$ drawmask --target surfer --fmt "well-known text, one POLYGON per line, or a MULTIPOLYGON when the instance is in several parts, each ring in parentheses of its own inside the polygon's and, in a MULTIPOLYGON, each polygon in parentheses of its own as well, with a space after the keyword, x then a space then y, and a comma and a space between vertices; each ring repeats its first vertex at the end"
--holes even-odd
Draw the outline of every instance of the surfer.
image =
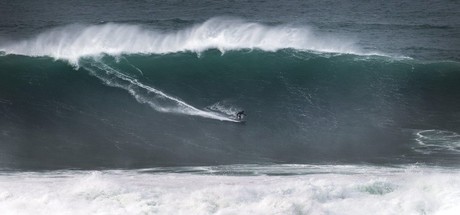
POLYGON ((238 120, 241 120, 243 115, 246 116, 244 109, 243 111, 238 112, 236 115, 238 120))

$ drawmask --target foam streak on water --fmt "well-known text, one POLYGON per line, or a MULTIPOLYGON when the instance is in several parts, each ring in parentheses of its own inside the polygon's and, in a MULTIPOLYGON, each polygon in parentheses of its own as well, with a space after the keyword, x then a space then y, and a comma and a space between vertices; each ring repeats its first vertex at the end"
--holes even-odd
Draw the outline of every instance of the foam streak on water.
POLYGON ((438 130, 433 129, 431 130, 422 130, 415 133, 416 137, 415 139, 417 143, 413 148, 416 151, 423 154, 427 154, 440 153, 444 152, 458 154, 460 153, 460 136, 458 133, 450 131, 438 130))
MULTIPOLYGON (((0 211, 4 214, 214 214, 456 214, 460 209, 458 203, 460 199, 460 175, 459 171, 415 167, 389 168, 362 166, 308 166, 282 166, 295 172, 310 172, 304 175, 276 176, 261 175, 233 176, 225 175, 232 172, 232 167, 225 168, 226 172, 212 171, 204 166, 201 171, 209 172, 202 174, 157 172, 153 169, 149 171, 77 171, 38 173, 4 173, 0 175, 0 211)), ((268 171, 275 167, 257 168, 252 170, 268 171)), ((190 168, 189 171, 200 171, 199 168, 190 168)))

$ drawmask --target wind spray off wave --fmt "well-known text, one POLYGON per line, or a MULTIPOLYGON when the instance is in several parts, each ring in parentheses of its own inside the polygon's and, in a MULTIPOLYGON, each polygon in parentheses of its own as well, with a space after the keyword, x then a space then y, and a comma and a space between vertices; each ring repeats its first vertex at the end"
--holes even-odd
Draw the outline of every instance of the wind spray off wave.
POLYGON ((32 56, 49 56, 54 58, 67 60, 76 64, 81 57, 98 55, 103 53, 111 55, 130 54, 160 54, 189 51, 198 53, 210 49, 217 49, 223 52, 230 50, 253 49, 259 49, 265 51, 275 51, 289 48, 307 51, 359 54, 366 54, 358 49, 352 41, 341 39, 328 35, 319 35, 306 26, 280 25, 271 26, 239 19, 231 18, 217 17, 181 30, 170 32, 150 29, 146 26, 139 25, 110 23, 98 25, 70 25, 49 30, 42 33, 33 38, 4 45, 0 45, 0 49, 7 54, 12 54, 32 56))

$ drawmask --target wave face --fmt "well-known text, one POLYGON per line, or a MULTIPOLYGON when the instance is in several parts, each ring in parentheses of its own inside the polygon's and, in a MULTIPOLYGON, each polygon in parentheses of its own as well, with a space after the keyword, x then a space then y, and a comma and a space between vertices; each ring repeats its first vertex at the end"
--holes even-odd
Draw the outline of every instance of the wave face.
POLYGON ((88 57, 80 59, 78 68, 61 61, 54 61, 50 58, 9 55, 0 57, 0 96, 1 165, 7 168, 120 167, 136 167, 156 165, 180 165, 276 162, 281 163, 329 162, 333 161, 398 163, 403 162, 458 163, 458 147, 449 140, 458 136, 459 97, 460 65, 454 62, 421 62, 413 60, 396 60, 384 57, 369 57, 339 54, 319 54, 287 49, 275 52, 255 51, 234 51, 223 54, 216 50, 204 51, 199 57, 192 53, 176 53, 161 55, 132 55, 88 57), (234 114, 243 108, 248 114, 247 123, 234 123, 234 114))
POLYGON ((130 24, 72 25, 50 30, 25 40, 0 45, 3 54, 0 58, 0 163, 3 168, 84 168, 113 167, 123 168, 171 165, 204 165, 246 163, 294 163, 365 162, 388 163, 421 162, 440 164, 458 164, 458 128, 460 104, 460 66, 458 62, 446 61, 424 61, 384 56, 361 51, 353 43, 326 35, 320 35, 307 28, 288 25, 265 25, 236 19, 214 18, 205 22, 174 31, 157 30, 130 24), (243 108, 248 114, 247 123, 239 123, 234 115, 243 108))

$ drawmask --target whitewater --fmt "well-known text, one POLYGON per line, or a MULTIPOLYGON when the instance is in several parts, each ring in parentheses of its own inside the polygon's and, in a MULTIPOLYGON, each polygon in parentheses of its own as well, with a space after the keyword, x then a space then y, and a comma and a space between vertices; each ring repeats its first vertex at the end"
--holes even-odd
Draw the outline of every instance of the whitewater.
POLYGON ((12 214, 170 214, 341 214, 458 214, 460 198, 459 175, 458 170, 432 168, 421 166, 379 167, 347 165, 284 165, 274 166, 241 165, 233 166, 166 168, 159 168, 135 170, 83 171, 29 172, 6 174, 0 175, 0 210, 12 214))

